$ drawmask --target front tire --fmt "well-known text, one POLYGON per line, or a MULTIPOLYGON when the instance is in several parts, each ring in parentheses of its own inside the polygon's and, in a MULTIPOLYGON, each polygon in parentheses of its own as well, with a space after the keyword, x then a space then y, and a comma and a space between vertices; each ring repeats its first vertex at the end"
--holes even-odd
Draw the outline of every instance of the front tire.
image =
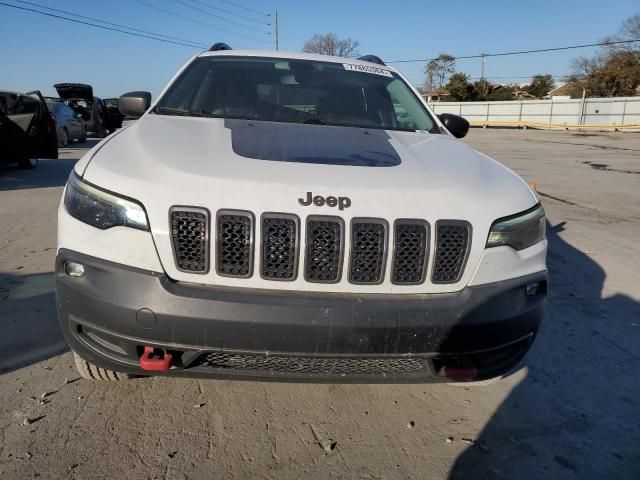
POLYGON ((38 159, 30 158, 26 158, 28 159, 22 159, 18 161, 18 167, 21 169, 34 169, 37 167, 38 163, 38 159))
POLYGON ((96 366, 79 356, 76 352, 72 352, 74 360, 74 363, 81 377, 87 379, 101 381, 118 381, 127 380, 134 377, 130 374, 112 371, 96 366))

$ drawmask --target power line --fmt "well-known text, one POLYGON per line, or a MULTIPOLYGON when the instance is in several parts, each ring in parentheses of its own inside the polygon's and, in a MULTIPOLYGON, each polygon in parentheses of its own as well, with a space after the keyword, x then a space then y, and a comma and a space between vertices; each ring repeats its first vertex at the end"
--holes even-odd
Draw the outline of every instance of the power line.
POLYGON ((133 0, 150 8, 158 10, 181 19, 202 25, 210 28, 217 29, 226 33, 250 39, 255 41, 262 42, 268 42, 268 40, 256 38, 245 34, 225 29, 221 27, 194 19, 166 9, 154 5, 142 0, 133 0))
POLYGON ((232 15, 242 19, 264 25, 270 26, 272 23, 267 23, 263 20, 258 20, 254 18, 240 14, 218 7, 211 6, 210 4, 197 0, 189 0, 193 3, 198 4, 207 8, 214 9, 224 13, 228 15, 232 15))
POLYGON ((206 48, 209 46, 188 40, 163 34, 148 31, 102 20, 96 18, 85 16, 75 13, 63 10, 56 9, 39 4, 23 0, 13 0, 11 1, 33 6, 47 10, 74 16, 80 18, 97 22, 134 31, 139 32, 158 37, 162 37, 181 42, 189 43, 200 48, 206 48))
POLYGON ((270 13, 266 13, 244 6, 235 3, 227 0, 219 0, 225 3, 231 5, 237 8, 252 12, 261 15, 267 16, 271 16, 271 14, 270 13))
POLYGON ((120 29, 92 23, 45 12, 40 11, 30 8, 13 5, 2 2, 0 2, 0 5, 20 10, 27 11, 50 17, 51 17, 98 28, 105 30, 117 32, 133 36, 150 39, 167 43, 184 46, 197 49, 203 48, 201 45, 184 43, 152 36, 127 31, 120 29))
MULTIPOLYGON (((600 46, 607 46, 621 44, 627 44, 636 42, 640 42, 640 39, 633 39, 635 40, 612 41, 588 44, 575 45, 562 47, 539 49, 493 53, 487 53, 475 55, 459 56, 455 56, 452 58, 456 60, 465 59, 470 59, 486 57, 505 56, 527 54, 576 49, 600 46)), ((389 61, 385 63, 402 63, 425 62, 437 59, 435 58, 425 59, 403 60, 389 61)))
POLYGON ((255 26, 248 25, 232 20, 226 18, 216 14, 208 12, 198 7, 188 4, 181 0, 173 0, 174 2, 187 7, 204 14, 213 17, 231 24, 237 26, 253 31, 264 34, 268 35, 271 33, 260 30, 257 30, 255 26))

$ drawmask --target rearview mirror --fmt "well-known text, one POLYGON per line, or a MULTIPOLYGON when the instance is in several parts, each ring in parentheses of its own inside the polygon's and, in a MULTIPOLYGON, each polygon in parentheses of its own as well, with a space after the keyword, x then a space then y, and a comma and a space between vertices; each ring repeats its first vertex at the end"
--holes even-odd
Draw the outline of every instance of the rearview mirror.
POLYGON ((462 138, 466 136, 468 132, 470 125, 468 121, 462 117, 457 115, 447 113, 443 113, 438 116, 439 118, 446 128, 457 138, 462 138))
POLYGON ((122 114, 128 117, 139 118, 147 111, 151 104, 151 100, 152 98, 151 93, 143 91, 136 91, 123 94, 119 99, 119 109, 122 114))

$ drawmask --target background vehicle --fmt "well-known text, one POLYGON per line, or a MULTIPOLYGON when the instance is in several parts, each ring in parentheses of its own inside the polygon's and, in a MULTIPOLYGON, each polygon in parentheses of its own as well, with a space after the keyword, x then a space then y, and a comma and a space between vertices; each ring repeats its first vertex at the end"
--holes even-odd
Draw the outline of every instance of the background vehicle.
POLYGON ((109 98, 103 100, 106 108, 107 118, 107 125, 110 132, 114 132, 117 128, 122 128, 123 124, 124 115, 120 112, 118 98, 109 98))
POLYGON ((56 124, 57 138, 59 147, 66 147, 68 143, 74 140, 81 142, 85 142, 87 136, 85 123, 80 114, 71 109, 71 108, 61 101, 46 100, 47 106, 56 124))
POLYGON ((63 102, 82 115, 82 119, 85 121, 87 133, 103 138, 108 134, 108 124, 106 108, 103 102, 100 98, 93 96, 93 90, 90 85, 73 83, 62 83, 54 85, 63 102))
POLYGON ((0 163, 18 163, 20 168, 36 168, 39 158, 58 158, 58 151, 56 131, 56 127, 44 99, 39 91, 24 93, 5 91, 0 91, 0 97, 7 99, 14 97, 17 103, 6 114, 0 114, 0 163))

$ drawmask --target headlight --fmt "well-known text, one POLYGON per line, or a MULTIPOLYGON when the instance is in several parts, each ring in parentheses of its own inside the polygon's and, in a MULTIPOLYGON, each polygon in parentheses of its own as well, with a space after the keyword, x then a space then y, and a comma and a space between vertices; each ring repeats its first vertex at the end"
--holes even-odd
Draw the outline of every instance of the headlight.
POLYGON ((135 201, 121 197, 98 188, 82 180, 73 170, 67 184, 64 204, 70 215, 83 222, 101 229, 106 229, 116 226, 125 226, 148 231, 148 223, 146 214, 142 205, 135 201))
POLYGON ((539 242, 545 238, 546 224, 544 208, 539 204, 533 208, 522 213, 495 221, 491 227, 486 246, 487 248, 505 245, 510 246, 517 250, 521 250, 531 246, 539 242))

